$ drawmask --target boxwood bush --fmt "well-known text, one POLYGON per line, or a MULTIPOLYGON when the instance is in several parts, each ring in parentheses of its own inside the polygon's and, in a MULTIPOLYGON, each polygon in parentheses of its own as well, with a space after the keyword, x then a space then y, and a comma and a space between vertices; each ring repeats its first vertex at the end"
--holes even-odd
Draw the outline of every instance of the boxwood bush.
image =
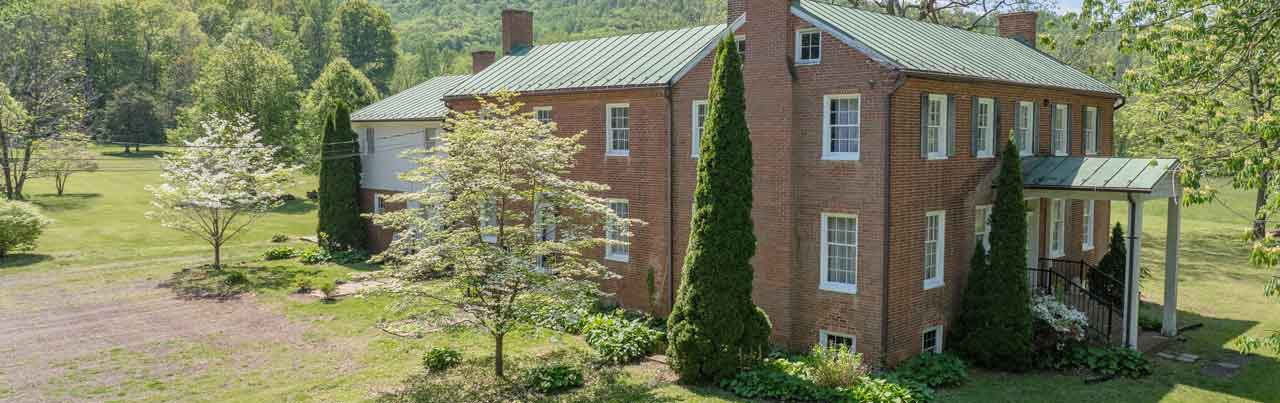
POLYGON ((27 203, 0 199, 0 260, 12 252, 34 249, 37 240, 51 221, 40 213, 39 208, 27 203))

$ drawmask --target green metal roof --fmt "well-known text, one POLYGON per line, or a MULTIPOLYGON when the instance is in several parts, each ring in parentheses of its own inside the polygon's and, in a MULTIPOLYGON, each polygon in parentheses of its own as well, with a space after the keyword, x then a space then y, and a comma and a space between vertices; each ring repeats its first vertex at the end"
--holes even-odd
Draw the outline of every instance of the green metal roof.
POLYGON ((435 77, 408 89, 390 96, 355 112, 351 116, 352 122, 401 121, 441 120, 446 116, 448 109, 442 98, 444 93, 471 76, 467 75, 456 75, 435 77))
POLYGON ((934 73, 1032 85, 1063 88, 1119 95, 1119 92, 1102 82, 1016 40, 958 29, 945 26, 810 0, 800 0, 793 3, 792 12, 882 62, 909 72, 934 73))
POLYGON ((1165 180, 1166 176, 1177 170, 1179 163, 1176 159, 1098 157, 1028 157, 1022 159, 1024 183, 1024 188, 1131 192, 1150 193, 1165 180))
POLYGON ((690 65, 711 49, 718 38, 725 33, 727 25, 715 25, 534 46, 500 58, 497 62, 448 91, 446 98, 489 94, 502 89, 520 92, 530 92, 598 88, 664 85, 675 79, 690 65))

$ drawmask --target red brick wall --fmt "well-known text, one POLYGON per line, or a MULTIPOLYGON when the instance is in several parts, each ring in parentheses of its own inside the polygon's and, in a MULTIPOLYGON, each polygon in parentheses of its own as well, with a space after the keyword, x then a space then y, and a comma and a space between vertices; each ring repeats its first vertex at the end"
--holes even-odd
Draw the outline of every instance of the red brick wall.
POLYGON ((1000 36, 1019 40, 1031 47, 1035 47, 1037 39, 1037 22, 1038 14, 1033 11, 1025 11, 1023 12, 1014 12, 1005 14, 998 16, 997 32, 1000 36))
MULTIPOLYGON (((890 342, 887 361, 896 362, 920 352, 922 330, 948 322, 959 303, 974 242, 974 205, 990 203, 992 177, 997 166, 997 159, 976 159, 970 153, 970 122, 971 96, 995 97, 999 103, 998 151, 1003 148, 1013 124, 1013 108, 1016 101, 1033 100, 1040 109, 1039 131, 1041 156, 1049 153, 1050 135, 1049 107, 1043 102, 1071 104, 1072 155, 1083 155, 1080 138, 1081 108, 1086 105, 1097 107, 1100 114, 1099 145, 1101 155, 1112 155, 1112 107, 1114 99, 1047 89, 987 83, 944 81, 911 77, 894 96, 891 180, 892 219, 890 270, 890 342), (956 156, 945 160, 930 161, 922 158, 920 148, 920 108, 922 93, 940 93, 956 95, 956 156), (944 287, 923 290, 923 243, 925 213, 937 210, 946 210, 944 287)), ((1068 257, 1081 257, 1081 206, 1074 202, 1065 244, 1068 257)), ((1041 256, 1045 256, 1048 203, 1043 201, 1040 212, 1041 256)), ((1109 219, 1108 203, 1098 202, 1096 223, 1106 223, 1109 219)), ((1096 224, 1096 239, 1102 239, 1105 225, 1096 224)), ((1100 256, 1101 244, 1090 257, 1100 256)))

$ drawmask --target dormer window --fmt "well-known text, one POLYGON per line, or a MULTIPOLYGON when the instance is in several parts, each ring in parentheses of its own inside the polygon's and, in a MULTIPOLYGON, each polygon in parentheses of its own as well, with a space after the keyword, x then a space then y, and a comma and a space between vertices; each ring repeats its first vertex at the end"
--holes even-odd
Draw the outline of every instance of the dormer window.
POLYGON ((808 29, 804 30, 800 30, 796 32, 796 45, 795 58, 797 64, 816 64, 820 62, 821 56, 820 44, 821 38, 821 34, 819 30, 813 29, 808 29))

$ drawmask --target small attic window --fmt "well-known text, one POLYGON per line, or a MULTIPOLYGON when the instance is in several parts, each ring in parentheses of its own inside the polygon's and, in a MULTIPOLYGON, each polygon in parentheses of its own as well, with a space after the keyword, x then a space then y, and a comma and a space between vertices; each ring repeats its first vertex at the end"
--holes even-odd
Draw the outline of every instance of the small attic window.
POLYGON ((821 56, 820 44, 821 36, 820 31, 813 29, 797 30, 795 40, 796 46, 795 57, 798 64, 816 64, 820 62, 821 56))

